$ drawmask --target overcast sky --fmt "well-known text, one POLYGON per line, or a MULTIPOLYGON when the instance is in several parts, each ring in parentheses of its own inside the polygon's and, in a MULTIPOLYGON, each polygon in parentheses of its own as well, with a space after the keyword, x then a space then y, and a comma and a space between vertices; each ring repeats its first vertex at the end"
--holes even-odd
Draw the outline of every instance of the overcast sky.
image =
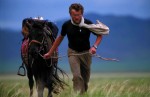
POLYGON ((85 13, 93 12, 96 13, 104 15, 110 14, 117 15, 129 15, 140 18, 150 18, 150 0, 0 0, 0 28, 9 28, 14 27, 18 28, 21 27, 21 23, 23 18, 30 17, 42 16, 46 19, 50 19, 48 20, 54 21, 65 18, 69 17, 68 10, 69 5, 75 2, 81 3, 84 7, 85 9, 85 13))

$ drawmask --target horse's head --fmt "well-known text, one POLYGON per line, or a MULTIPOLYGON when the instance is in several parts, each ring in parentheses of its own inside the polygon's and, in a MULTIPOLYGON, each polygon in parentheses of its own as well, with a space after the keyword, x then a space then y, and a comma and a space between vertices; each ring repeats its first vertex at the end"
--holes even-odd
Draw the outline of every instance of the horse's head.
POLYGON ((34 20, 36 21, 29 21, 29 25, 28 29, 29 33, 28 32, 29 43, 29 47, 28 51, 29 55, 33 56, 31 57, 35 59, 36 58, 41 57, 41 55, 42 55, 48 51, 49 47, 48 45, 50 45, 47 43, 51 43, 52 45, 52 42, 48 42, 48 40, 47 40, 49 36, 48 37, 48 32, 46 31, 48 31, 46 27, 45 28, 46 22, 47 21, 34 20))
POLYGON ((29 35, 29 47, 28 51, 29 49, 29 53, 32 57, 36 58, 40 55, 38 54, 44 53, 44 48, 45 50, 44 45, 45 47, 44 42, 46 37, 44 35, 45 31, 44 33, 43 29, 36 28, 32 28, 32 30, 30 30, 29 35))

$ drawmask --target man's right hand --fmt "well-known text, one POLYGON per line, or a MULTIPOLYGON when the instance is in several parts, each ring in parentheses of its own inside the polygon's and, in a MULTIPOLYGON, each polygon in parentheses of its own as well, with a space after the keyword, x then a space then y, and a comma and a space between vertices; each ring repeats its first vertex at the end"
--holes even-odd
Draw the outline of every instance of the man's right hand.
POLYGON ((49 53, 45 53, 47 54, 44 54, 43 58, 45 59, 49 59, 51 56, 51 54, 49 53))
POLYGON ((53 53, 57 48, 62 41, 64 37, 65 36, 61 36, 61 35, 57 38, 56 38, 55 42, 54 42, 52 47, 51 48, 48 52, 49 53, 44 54, 43 58, 45 59, 49 59, 52 55, 53 53))

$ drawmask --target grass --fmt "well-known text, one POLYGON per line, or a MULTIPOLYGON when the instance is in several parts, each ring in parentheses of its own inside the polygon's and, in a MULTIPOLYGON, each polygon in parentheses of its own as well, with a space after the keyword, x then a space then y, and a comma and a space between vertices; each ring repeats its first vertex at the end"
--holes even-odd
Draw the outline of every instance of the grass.
MULTIPOLYGON (((150 75, 149 73, 145 74, 127 73, 119 74, 115 73, 111 74, 110 73, 106 74, 102 74, 98 73, 99 74, 92 74, 91 76, 88 92, 81 96, 79 93, 74 93, 72 88, 72 84, 71 77, 68 78, 70 79, 66 79, 66 82, 70 85, 64 89, 60 94, 56 95, 54 93, 54 97, 150 97, 150 75)), ((29 97, 29 92, 28 81, 27 77, 22 77, 15 75, 6 75, 8 76, 1 75, 0 78, 0 97, 29 97)), ((35 86, 34 87, 34 97, 37 97, 35 86)), ((47 91, 47 89, 45 93, 44 91, 44 97, 46 97, 47 91)))

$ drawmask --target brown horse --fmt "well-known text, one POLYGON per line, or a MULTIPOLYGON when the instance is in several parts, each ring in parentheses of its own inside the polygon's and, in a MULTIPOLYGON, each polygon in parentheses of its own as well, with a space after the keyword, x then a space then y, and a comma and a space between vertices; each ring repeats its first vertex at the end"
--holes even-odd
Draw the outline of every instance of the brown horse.
MULTIPOLYGON (((21 53, 22 59, 27 71, 27 75, 29 80, 30 93, 30 97, 32 97, 33 93, 34 79, 35 79, 38 96, 39 97, 43 97, 44 88, 46 87, 48 90, 48 97, 52 97, 52 93, 58 93, 60 89, 64 89, 65 82, 58 76, 58 70, 63 74, 65 73, 57 66, 58 60, 53 58, 47 60, 43 59, 42 55, 46 53, 52 46, 53 42, 54 42, 58 32, 58 29, 56 25, 54 25, 54 23, 46 21, 47 20, 41 20, 29 18, 27 18, 23 20, 22 32, 24 36, 24 39, 22 44, 21 53)), ((53 56, 57 57, 58 55, 57 49, 53 55, 53 56)))

